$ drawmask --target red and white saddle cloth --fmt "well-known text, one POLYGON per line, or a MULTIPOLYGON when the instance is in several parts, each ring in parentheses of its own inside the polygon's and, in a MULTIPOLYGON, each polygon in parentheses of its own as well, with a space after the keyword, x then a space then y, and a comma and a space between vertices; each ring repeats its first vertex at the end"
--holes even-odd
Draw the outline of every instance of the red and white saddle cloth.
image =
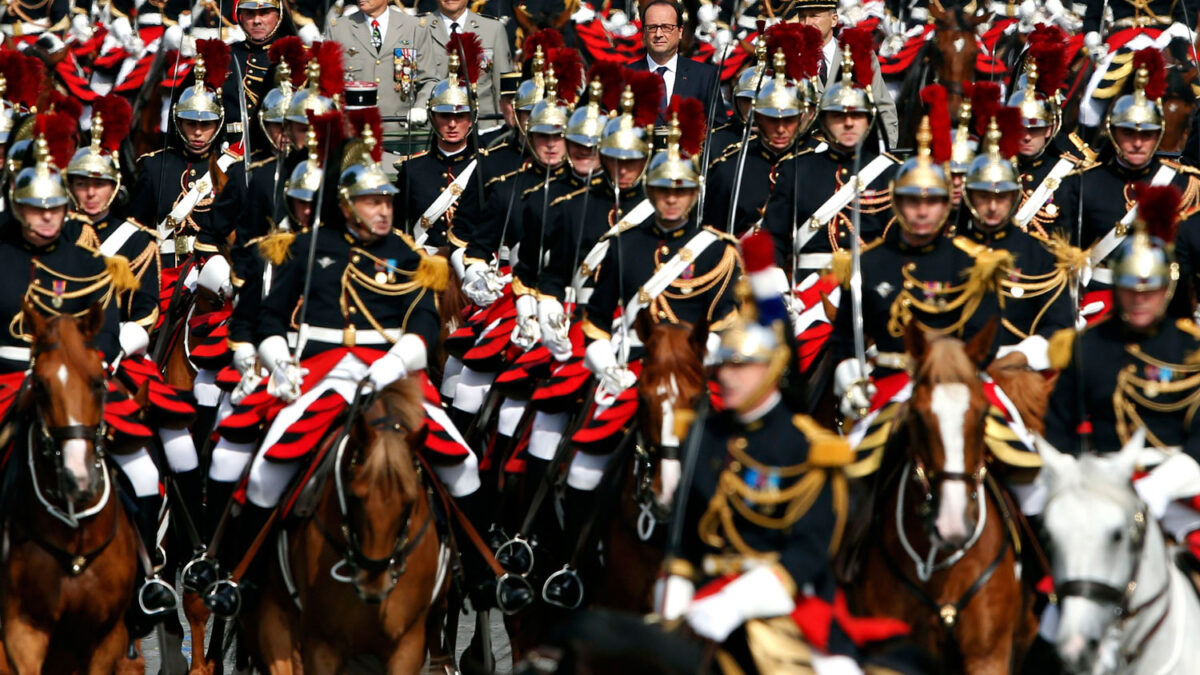
POLYGON ((825 306, 826 302, 834 309, 838 308, 841 298, 841 287, 835 275, 811 273, 794 287, 789 309, 792 316, 794 334, 796 338, 799 363, 802 372, 807 371, 828 342, 833 327, 825 306))

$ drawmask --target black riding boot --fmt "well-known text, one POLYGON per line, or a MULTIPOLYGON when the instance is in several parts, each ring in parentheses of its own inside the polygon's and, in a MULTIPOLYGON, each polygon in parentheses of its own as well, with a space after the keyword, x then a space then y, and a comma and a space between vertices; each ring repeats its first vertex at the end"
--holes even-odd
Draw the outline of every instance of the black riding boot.
MULTIPOLYGON (((481 552, 476 550, 472 540, 455 520, 456 536, 468 594, 477 612, 497 605, 506 612, 516 611, 529 605, 533 599, 532 589, 523 580, 506 575, 503 580, 497 578, 495 573, 485 561, 481 552)), ((483 496, 479 490, 471 494, 454 499, 466 518, 477 529, 492 520, 483 496)))
POLYGON ((173 589, 165 583, 158 580, 158 567, 165 562, 158 553, 159 549, 157 542, 158 518, 163 499, 157 496, 137 498, 138 511, 135 516, 136 526, 150 561, 151 569, 144 570, 144 580, 134 599, 148 616, 174 609, 178 603, 173 589))
MULTIPOLYGON (((231 535, 221 545, 218 551, 218 555, 224 575, 222 579, 211 585, 205 592, 204 603, 218 618, 229 619, 235 617, 241 609, 244 603, 243 586, 254 586, 251 574, 245 575, 241 581, 236 583, 229 578, 248 552, 253 542, 266 525, 274 509, 257 506, 247 502, 233 523, 231 535)), ((253 568, 253 562, 248 566, 248 570, 253 568)))
MULTIPOLYGON (((236 488, 236 482, 225 482, 209 481, 202 509, 192 510, 193 514, 202 513, 197 525, 202 539, 208 548, 218 544, 214 540, 215 531, 236 488)), ((182 584, 185 590, 196 593, 204 593, 220 576, 216 560, 198 552, 185 567, 182 576, 182 584)))
MULTIPOLYGON (((577 570, 572 563, 577 551, 584 553, 586 559, 589 543, 579 541, 590 520, 596 517, 595 510, 598 506, 598 498, 595 491, 586 491, 573 488, 568 486, 564 496, 564 508, 565 524, 563 542, 566 552, 563 566, 549 577, 543 588, 543 597, 549 603, 561 607, 574 608, 582 604, 584 596, 584 587, 577 570)), ((590 541, 594 532, 590 532, 588 537, 590 541)))

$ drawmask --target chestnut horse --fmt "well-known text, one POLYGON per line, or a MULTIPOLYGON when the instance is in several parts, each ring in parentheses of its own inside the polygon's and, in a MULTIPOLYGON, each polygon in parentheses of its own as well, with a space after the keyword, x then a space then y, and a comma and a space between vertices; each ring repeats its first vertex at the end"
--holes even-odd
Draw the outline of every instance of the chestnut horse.
POLYGON ((987 469, 983 427, 989 405, 978 370, 987 357, 996 326, 994 321, 966 345, 951 337, 928 337, 914 322, 905 334, 906 348, 915 365, 906 419, 907 435, 897 438, 887 452, 904 467, 885 466, 877 503, 878 518, 873 545, 864 545, 864 566, 854 590, 864 612, 901 619, 912 625, 914 640, 932 653, 941 654, 946 672, 1012 673, 1032 640, 1037 626, 1032 611, 1032 595, 1018 576, 1016 558, 1006 523, 1006 505, 987 469))
POLYGON ((663 559, 673 499, 681 474, 681 457, 675 422, 691 419, 680 414, 689 414, 697 398, 706 393, 707 378, 703 363, 708 333, 707 321, 694 326, 686 323, 652 323, 644 311, 635 322, 637 332, 644 345, 643 368, 638 381, 637 441, 627 463, 620 458, 619 490, 614 516, 605 532, 604 547, 607 559, 613 563, 606 566, 594 598, 596 604, 608 608, 646 613, 652 610, 652 589, 663 559))
POLYGON ((106 432, 103 417, 108 378, 101 356, 92 343, 103 324, 104 310, 96 304, 80 320, 66 314, 47 319, 26 304, 23 323, 32 334, 33 363, 25 394, 15 403, 29 414, 28 443, 15 443, 11 460, 19 464, 8 469, 20 472, 12 495, 6 496, 5 513, 18 516, 3 521, 3 537, 8 543, 7 557, 0 559, 0 611, 7 662, 0 658, 0 670, 21 673, 61 672, 112 673, 120 666, 129 640, 123 617, 131 601, 138 574, 136 533, 123 508, 102 455, 106 432))
POLYGON ((311 518, 285 526, 276 547, 268 543, 266 552, 276 559, 256 614, 243 623, 244 635, 258 652, 260 669, 271 674, 342 672, 352 658, 377 657, 385 673, 418 673, 426 660, 427 640, 437 650, 443 616, 439 605, 446 586, 445 561, 427 489, 414 452, 423 440, 425 417, 420 383, 412 378, 399 380, 385 389, 352 422, 351 432, 334 447, 333 465, 311 518))

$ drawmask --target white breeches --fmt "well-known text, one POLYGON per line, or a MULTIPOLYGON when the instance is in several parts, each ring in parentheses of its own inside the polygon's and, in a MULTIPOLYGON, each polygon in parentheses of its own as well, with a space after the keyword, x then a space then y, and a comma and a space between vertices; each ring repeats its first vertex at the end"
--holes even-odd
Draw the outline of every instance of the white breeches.
POLYGON ((136 497, 140 498, 154 496, 159 493, 159 471, 148 451, 144 448, 140 448, 134 452, 126 454, 112 454, 112 458, 125 474, 132 486, 136 497))

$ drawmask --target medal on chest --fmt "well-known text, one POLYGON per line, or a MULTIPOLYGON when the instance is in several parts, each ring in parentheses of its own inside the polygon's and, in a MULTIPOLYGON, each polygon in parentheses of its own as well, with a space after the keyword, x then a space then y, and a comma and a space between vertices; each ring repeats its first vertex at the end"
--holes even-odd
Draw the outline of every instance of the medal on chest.
POLYGON ((52 306, 57 309, 61 308, 63 305, 63 299, 66 289, 66 280, 52 280, 52 288, 53 296, 51 302, 52 306))

